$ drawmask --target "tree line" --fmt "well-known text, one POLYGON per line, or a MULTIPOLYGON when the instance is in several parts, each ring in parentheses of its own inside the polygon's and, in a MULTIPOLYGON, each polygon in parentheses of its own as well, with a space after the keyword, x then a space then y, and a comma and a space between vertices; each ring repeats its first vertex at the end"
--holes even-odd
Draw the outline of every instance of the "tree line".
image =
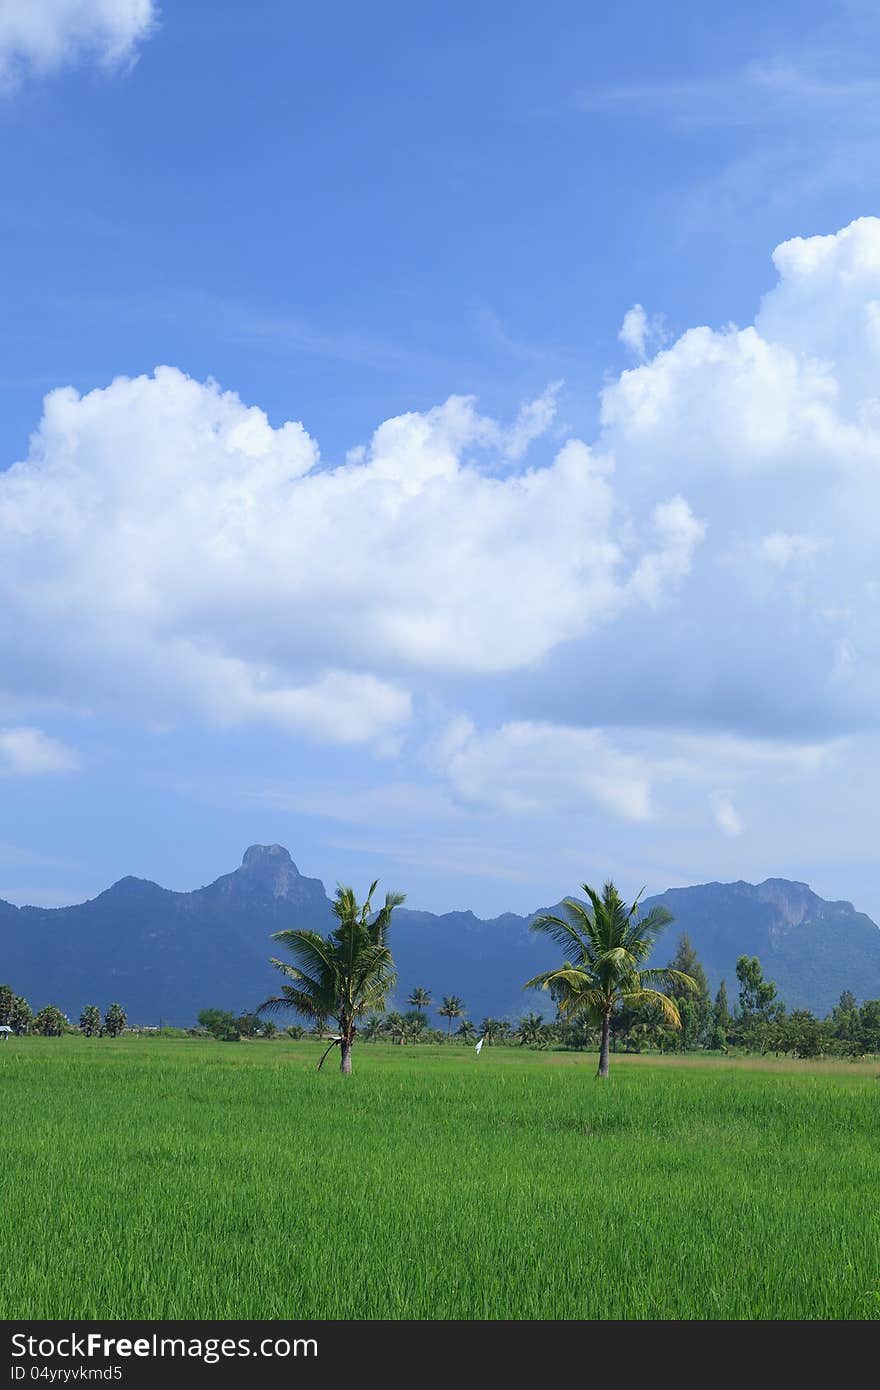
POLYGON ((71 1032, 79 1032, 88 1037, 104 1036, 115 1037, 122 1033, 126 1026, 127 1020, 125 1012, 119 1003, 110 1003, 102 1017, 97 1005, 88 1005, 83 1010, 77 1027, 71 1024, 66 1015, 54 1004, 45 1005, 35 1013, 24 996, 16 995, 9 984, 0 984, 0 1027, 9 1027, 14 1034, 20 1036, 32 1035, 59 1036, 71 1032))
POLYGON ((642 916, 639 897, 628 905, 609 881, 600 893, 584 882, 585 902, 571 897, 563 902, 564 914, 541 914, 530 926, 550 938, 563 953, 562 963, 530 979, 523 987, 547 990, 557 1007, 554 1022, 532 1012, 515 1025, 486 1017, 478 1027, 468 1020, 460 996, 445 996, 437 1012, 448 1021, 446 1033, 429 1029, 426 1014, 433 998, 422 985, 409 995, 410 1012, 386 1012, 386 1000, 397 979, 388 937, 394 908, 405 900, 402 894, 388 894, 378 913, 371 908, 376 881, 361 905, 350 887, 339 887, 332 907, 338 925, 327 936, 305 929, 281 931, 274 936, 286 949, 293 961, 271 960, 285 980, 279 993, 261 1004, 258 1015, 290 1010, 312 1021, 314 1031, 325 1036, 331 1020, 337 1027, 317 1067, 335 1046, 340 1047, 342 1072, 351 1072, 351 1049, 358 1033, 366 1039, 387 1038, 399 1044, 448 1038, 457 1019, 456 1037, 469 1041, 481 1035, 487 1045, 510 1041, 524 1046, 599 1047, 598 1077, 608 1076, 611 1051, 710 1049, 725 1052, 732 1047, 810 1057, 826 1053, 851 1057, 880 1050, 880 1001, 868 1001, 859 1008, 852 993, 846 991, 829 1017, 821 1021, 805 1008, 788 1011, 756 957, 740 956, 735 969, 739 1000, 731 1009, 724 980, 712 1000, 704 969, 688 936, 684 933, 668 966, 652 967, 647 964, 661 932, 674 921, 668 909, 658 905, 642 916))
MULTIPOLYGON (((851 991, 845 991, 827 1019, 819 1019, 808 1009, 788 1010, 756 957, 741 956, 735 965, 738 1001, 731 1007, 724 979, 712 999, 704 969, 687 934, 682 935, 669 965, 651 968, 647 963, 660 934, 674 920, 666 907, 656 906, 643 917, 639 898, 627 905, 610 881, 600 893, 583 883, 586 902, 570 897, 563 902, 564 915, 543 913, 530 925, 561 948, 563 962, 525 982, 524 988, 546 990, 555 1004, 554 1020, 532 1011, 515 1022, 488 1017, 472 1022, 460 995, 444 996, 435 1012, 446 1022, 446 1029, 430 1027, 431 990, 420 985, 408 994, 408 1011, 386 1010, 387 1000, 398 979, 388 937, 394 909, 405 900, 402 894, 387 893, 383 907, 373 910, 374 882, 361 905, 350 887, 339 887, 332 906, 338 925, 326 936, 304 928, 274 934, 293 961, 270 960, 285 979, 279 991, 252 1012, 237 1015, 221 1009, 204 1009, 198 1014, 199 1031, 225 1041, 279 1035, 271 1015, 288 1010, 311 1022, 312 1032, 329 1043, 317 1066, 338 1046, 342 1072, 350 1073, 355 1037, 401 1044, 452 1040, 469 1043, 582 1049, 599 1047, 599 1077, 608 1076, 612 1052, 677 1051, 740 1049, 808 1058, 823 1055, 854 1057, 880 1052, 880 999, 858 1005, 851 991)), ((48 1004, 36 1013, 9 985, 0 985, 0 1024, 17 1034, 117 1036, 126 1028, 126 1014, 119 1003, 110 1004, 102 1017, 96 1004, 86 1006, 75 1029, 60 1009, 48 1004)), ((297 1022, 284 1031, 289 1038, 303 1037, 307 1029, 297 1022)))

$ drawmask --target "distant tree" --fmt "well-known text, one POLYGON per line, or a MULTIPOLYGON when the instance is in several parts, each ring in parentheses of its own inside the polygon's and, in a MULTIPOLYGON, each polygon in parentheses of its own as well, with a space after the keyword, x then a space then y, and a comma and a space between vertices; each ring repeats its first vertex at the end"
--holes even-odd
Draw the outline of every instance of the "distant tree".
POLYGON ((503 1021, 490 1017, 485 1017, 479 1027, 479 1035, 485 1039, 486 1045, 490 1046, 501 1040, 505 1035, 505 1025, 503 1021))
POLYGON ((810 1010, 793 1010, 779 1025, 779 1042, 783 1051, 792 1053, 801 1058, 812 1058, 820 1055, 822 1048, 822 1032, 820 1024, 810 1010))
POLYGON ((680 1045, 679 1032, 669 1025, 664 1008, 652 999, 633 1007, 622 1005, 612 1016, 612 1040, 619 1035, 626 1050, 638 1052, 650 1047, 663 1052, 677 1050, 680 1045))
POLYGON ((862 1048, 867 1053, 880 1053, 880 1000, 866 1000, 859 1010, 860 1027, 862 1048))
POLYGON ((101 1017, 99 1008, 95 1005, 89 1005, 84 1008, 79 1019, 79 1029, 86 1037, 95 1037, 101 1034, 101 1017))
POLYGON ((731 1020, 731 1015, 729 1007, 726 981, 722 979, 715 997, 713 1012, 713 1023, 716 1027, 720 1027, 726 1033, 730 1026, 731 1020))
POLYGON ((438 1010, 438 1014, 448 1020, 447 1029, 447 1033, 451 1034, 452 1021, 463 1016, 464 1008, 463 1001, 457 996, 445 996, 438 1010))
POLYGON ((784 1006, 778 998, 776 983, 764 979, 762 968, 758 958, 742 956, 736 962, 736 975, 740 984, 739 1007, 731 1029, 735 1040, 763 1053, 772 1048, 778 1048, 781 1037, 779 1027, 785 1012, 784 1006))
POLYGON ((548 1030, 543 1017, 539 1014, 532 1012, 520 1019, 517 1025, 516 1031, 520 1041, 520 1045, 539 1048, 547 1046, 548 1039, 548 1030))
POLYGON ((862 1051, 864 1043, 862 1021, 855 997, 851 991, 844 991, 826 1023, 826 1036, 834 1051, 848 1055, 858 1055, 862 1051))
POLYGON ((477 1036, 477 1031, 473 1022, 469 1019, 464 1018, 456 1030, 456 1036, 465 1042, 472 1042, 477 1036))
POLYGON ((429 1008, 433 998, 427 989, 420 987, 414 988, 407 1001, 411 1008, 421 1013, 429 1008))
POLYGON ((713 1050, 726 1052, 731 1026, 731 1017, 725 980, 722 979, 713 1004, 707 1028, 707 1045, 713 1050))
POLYGON ((404 895, 387 893, 384 906, 374 914, 371 900, 378 883, 374 882, 363 905, 358 904, 352 888, 339 886, 332 907, 338 925, 327 937, 306 929, 282 931, 274 935, 292 954, 295 965, 272 959, 272 963, 291 983, 282 986, 281 994, 265 1001, 259 1012, 292 1009, 307 1017, 330 1017, 337 1020, 339 1033, 319 1060, 318 1070, 333 1046, 340 1045, 342 1073, 349 1074, 352 1069, 352 1049, 359 1021, 370 1013, 384 1008, 386 996, 397 976, 387 939, 393 910, 404 901, 404 895))
POLYGON ((25 1035, 32 1030, 33 1018, 32 1011, 26 999, 22 996, 14 996, 9 1025, 16 1035, 25 1035))
POLYGON ((408 1039, 408 1029, 403 1015, 397 1011, 393 1011, 387 1014, 385 1021, 385 1028, 391 1040, 401 1046, 405 1044, 408 1039))
POLYGON ((255 1013, 244 1013, 233 1020, 235 1028, 240 1037, 253 1038, 262 1034, 264 1025, 263 1020, 255 1013))
POLYGON ((11 1020, 15 996, 11 988, 7 983, 0 985, 0 1026, 11 1026, 11 1020))
POLYGON ((266 1039, 272 1038, 276 1036, 279 1030, 273 1020, 265 1018, 262 1022, 259 1035, 266 1039))
POLYGON ((239 1022, 231 1012, 216 1008, 208 1008, 200 1011, 197 1016, 197 1020, 201 1028, 207 1031, 214 1038, 221 1041, 238 1041, 240 1037, 239 1022))
POLYGON ((736 976, 740 983, 740 1008, 743 1014, 764 1014, 776 1002, 777 990, 775 983, 764 979, 759 958, 742 956, 736 962, 736 976))
POLYGON ((305 1035, 305 1029, 300 1025, 291 1025, 285 1030, 286 1036, 293 1040, 301 1040, 305 1035))
POLYGON ((404 1021, 407 1031, 407 1041, 416 1042, 422 1040, 426 1031, 426 1020, 423 1014, 417 1008, 407 1012, 404 1016, 404 1021))
POLYGON ((683 933, 680 937, 674 957, 670 962, 670 968, 678 975, 691 979, 697 987, 694 991, 674 978, 668 990, 669 995, 677 1002, 681 1025, 677 1036, 682 1050, 689 1050, 706 1041, 706 1035, 711 1012, 710 998, 706 974, 687 933, 683 933))
POLYGON ((557 1017, 556 1026, 558 1039, 563 1047, 575 1050, 584 1050, 595 1045, 598 1040, 596 1028, 587 1015, 583 1014, 568 1017, 560 1012, 557 1017))
POLYGON ((125 1029, 127 1020, 125 1012, 119 1003, 111 1003, 106 1010, 103 1023, 103 1031, 106 1036, 113 1037, 119 1036, 125 1029))
POLYGON ((364 1038, 368 1040, 374 1040, 381 1037, 385 1031, 386 1022, 384 1017, 380 1014, 374 1013, 368 1017, 362 1030, 364 1038))
POLYGON ((570 898, 564 901, 567 918, 545 913, 534 920, 531 929, 547 934, 563 949, 565 964, 529 980, 525 988, 541 987, 551 989, 564 1016, 584 1014, 601 1027, 600 1057, 597 1075, 603 1079, 609 1074, 609 1044, 613 1011, 622 1005, 637 1005, 655 1001, 672 1027, 681 1027, 677 1002, 653 986, 658 985, 667 990, 676 984, 695 991, 694 981, 670 968, 641 969, 653 949, 658 934, 673 918, 665 907, 656 906, 642 919, 638 899, 628 909, 612 882, 607 882, 601 896, 588 884, 581 885, 591 906, 570 898))
POLYGON ((425 1021, 424 1016, 414 1009, 404 1014, 395 1011, 388 1014, 385 1021, 387 1033, 391 1040, 401 1046, 421 1041, 425 1035, 425 1021))
POLYGON ((68 1022, 66 1016, 55 1005, 47 1005, 42 1008, 33 1019, 33 1031, 40 1035, 47 1036, 60 1036, 65 1032, 68 1022))

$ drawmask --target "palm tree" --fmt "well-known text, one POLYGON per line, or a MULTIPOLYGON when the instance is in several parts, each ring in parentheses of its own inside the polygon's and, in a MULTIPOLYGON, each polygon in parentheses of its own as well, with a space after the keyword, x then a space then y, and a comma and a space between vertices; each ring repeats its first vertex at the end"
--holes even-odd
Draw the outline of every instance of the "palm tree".
POLYGON ((408 1034, 408 1026, 403 1016, 398 1012, 395 1011, 388 1014, 386 1018, 386 1026, 388 1033, 392 1040, 402 1046, 406 1042, 408 1034))
POLYGON ((600 1059, 597 1075, 604 1079, 609 1073, 609 1039, 612 1014, 616 1007, 655 1003, 667 1023, 680 1028, 680 1017, 675 1001, 652 986, 679 985, 696 992, 697 985, 690 976, 671 968, 639 969, 649 956, 659 932, 673 920, 667 908, 655 907, 643 918, 639 915, 639 897, 628 909, 612 882, 607 882, 601 896, 587 884, 581 885, 590 902, 588 906, 570 897, 563 902, 568 918, 545 913, 533 921, 531 929, 547 934, 561 947, 566 958, 564 965, 534 977, 523 988, 548 988, 553 994, 564 1017, 584 1014, 601 1025, 600 1059))
POLYGON ((317 1064, 319 1070, 333 1045, 341 1047, 341 1072, 351 1074, 351 1052, 358 1021, 367 1013, 384 1009, 386 996, 397 978, 387 936, 393 909, 404 901, 404 895, 387 893, 384 906, 374 915, 371 900, 378 883, 374 881, 365 902, 359 906, 352 888, 339 886, 331 908, 339 924, 327 937, 306 929, 285 930, 273 936, 289 950, 296 963, 292 965, 273 958, 271 963, 293 983, 282 985, 281 994, 264 1001, 259 1011, 290 1009, 317 1020, 336 1018, 339 1030, 317 1064))
POLYGON ((416 1010, 410 1010, 403 1017, 403 1022, 406 1032, 406 1041, 417 1042, 423 1040, 426 1032, 426 1020, 423 1014, 416 1010))
POLYGON ((463 1001, 457 996, 447 996, 443 998, 441 1007, 438 1010, 438 1014, 442 1017, 446 1017, 448 1021, 448 1026, 447 1031, 449 1036, 451 1033, 451 1026, 454 1019, 462 1017, 464 1010, 463 1001))
POLYGON ((472 1021, 465 1018, 456 1030, 456 1036, 467 1042, 471 1042, 476 1038, 477 1034, 475 1026, 472 1021))
POLYGON ((415 987, 407 1001, 409 1005, 420 1013, 429 1007, 432 1001, 431 995, 429 991, 421 987, 415 987))
POLYGON ((530 1013, 519 1020, 516 1030, 520 1040, 520 1045, 540 1047, 546 1045, 548 1038, 548 1031, 542 1016, 535 1013, 530 1013))
POLYGON ((497 1039, 502 1038, 509 1032, 509 1026, 503 1021, 488 1017, 482 1021, 480 1028, 480 1035, 484 1037, 487 1044, 491 1046, 497 1039))
POLYGON ((368 1018, 362 1031, 364 1039, 374 1040, 380 1037, 384 1034, 386 1027, 386 1021, 384 1016, 373 1012, 368 1018))

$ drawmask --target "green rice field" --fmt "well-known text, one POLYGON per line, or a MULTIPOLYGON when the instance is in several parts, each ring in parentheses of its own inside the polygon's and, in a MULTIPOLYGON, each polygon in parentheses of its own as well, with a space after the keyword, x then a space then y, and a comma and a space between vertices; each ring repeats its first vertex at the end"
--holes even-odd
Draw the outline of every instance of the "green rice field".
POLYGON ((880 1064, 613 1058, 610 1082, 595 1082, 595 1056, 486 1047, 480 1059, 467 1047, 356 1045, 351 1079, 329 1066, 317 1076, 315 1041, 229 1044, 129 1037, 113 1040, 25 1038, 0 1044, 0 1318, 486 1319, 573 1318, 877 1318, 880 1308, 880 1064))

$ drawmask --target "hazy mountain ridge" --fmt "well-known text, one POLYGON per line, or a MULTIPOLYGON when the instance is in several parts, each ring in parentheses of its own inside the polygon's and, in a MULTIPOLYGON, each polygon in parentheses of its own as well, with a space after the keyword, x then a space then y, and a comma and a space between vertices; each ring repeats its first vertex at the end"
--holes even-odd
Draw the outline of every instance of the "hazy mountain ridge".
MULTIPOLYGON (((275 989, 277 977, 268 962, 272 932, 296 925, 328 930, 333 918, 322 881, 301 875, 286 849, 278 845, 249 847, 239 868, 192 892, 170 891, 148 880, 124 877, 89 902, 63 908, 16 907, 0 900, 0 977, 37 1005, 52 1001, 76 1018, 85 1003, 120 999, 133 1022, 191 1023, 201 1006, 251 1009, 275 989)), ((861 998, 880 997, 880 928, 848 902, 826 902, 801 883, 772 878, 757 886, 741 882, 672 889, 645 902, 666 904, 676 918, 657 951, 659 964, 671 957, 679 932, 690 933, 714 991, 723 976, 735 998, 734 962, 740 954, 758 955, 788 1005, 827 1013, 845 987, 861 998)), ((522 982, 555 960, 553 943, 529 931, 530 917, 509 913, 483 920, 466 910, 439 914, 404 908, 395 913, 392 938, 399 969, 399 1000, 418 984, 429 987, 436 1001, 450 992, 462 996, 472 1017, 517 1015, 537 1001, 522 993, 522 982)))

